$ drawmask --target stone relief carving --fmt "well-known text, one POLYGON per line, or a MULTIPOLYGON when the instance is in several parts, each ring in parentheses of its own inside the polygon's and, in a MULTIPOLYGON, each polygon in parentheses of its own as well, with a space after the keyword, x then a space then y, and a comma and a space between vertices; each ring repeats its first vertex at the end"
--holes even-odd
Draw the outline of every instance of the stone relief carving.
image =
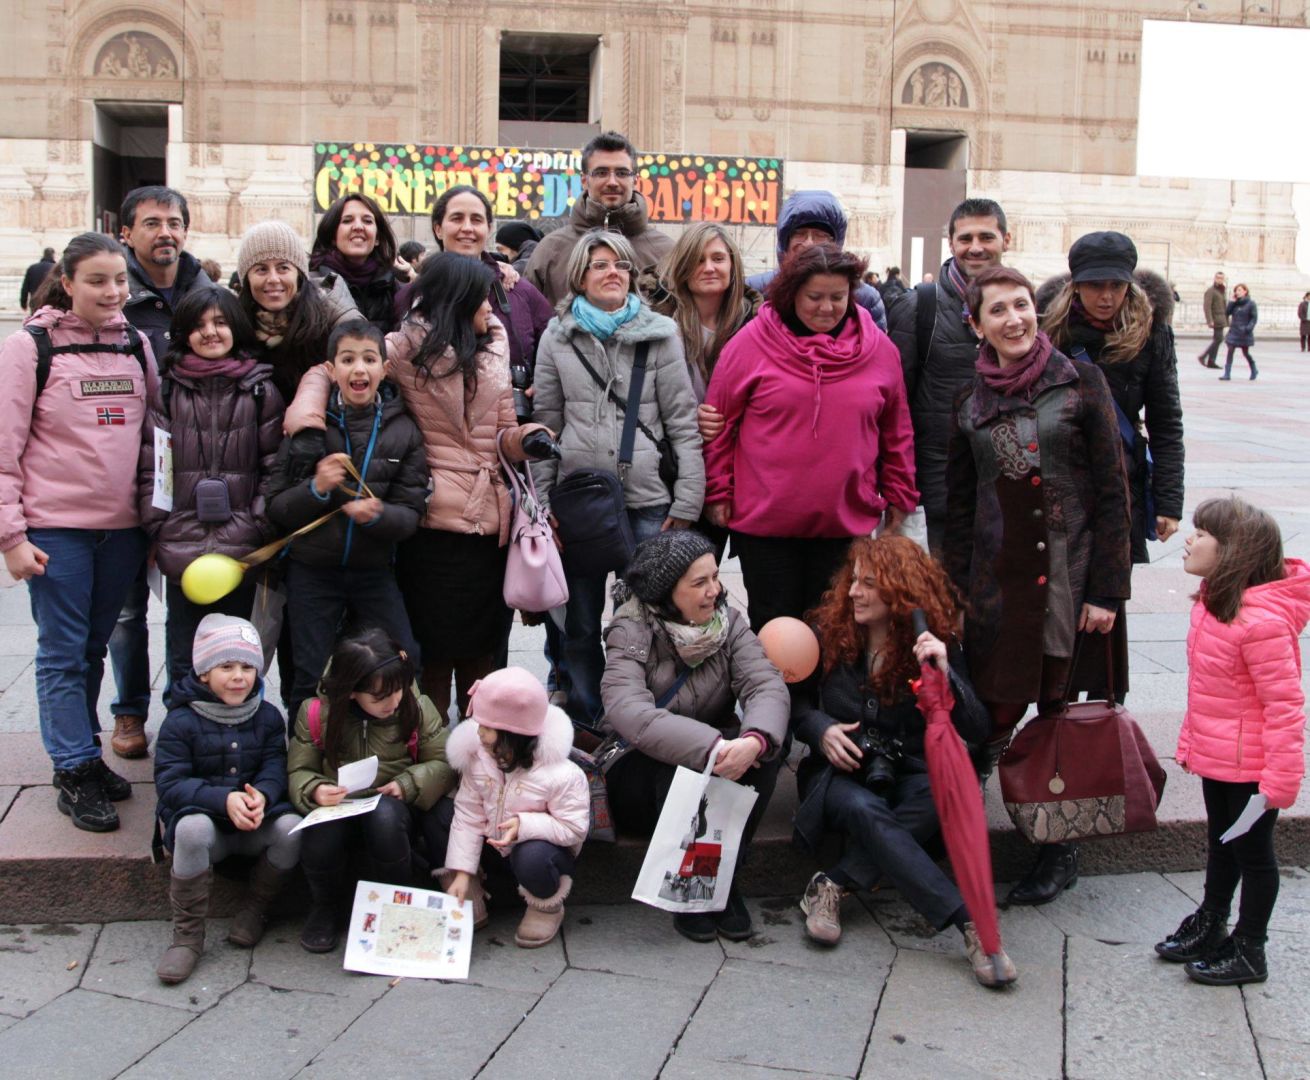
POLYGON ((911 72, 902 90, 901 105, 919 105, 931 108, 969 108, 968 92, 961 77, 950 65, 939 62, 923 63, 911 72))
POLYGON ((119 33, 103 45, 95 61, 94 72, 97 77, 132 79, 159 79, 174 80, 179 77, 178 64, 170 48, 155 35, 139 31, 119 33))

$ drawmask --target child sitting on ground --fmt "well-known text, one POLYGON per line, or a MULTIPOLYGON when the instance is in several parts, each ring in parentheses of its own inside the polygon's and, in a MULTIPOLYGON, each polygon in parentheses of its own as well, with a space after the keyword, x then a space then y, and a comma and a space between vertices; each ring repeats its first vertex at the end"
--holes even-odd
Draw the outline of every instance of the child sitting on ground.
POLYGON ((524 948, 540 947, 554 939, 564 918, 563 902, 571 890, 574 861, 587 834, 590 820, 589 785, 583 772, 569 760, 573 731, 569 717, 558 707, 550 706, 543 685, 523 668, 510 667, 492 673, 473 685, 470 692, 470 718, 456 728, 447 745, 447 758, 461 774, 445 856, 445 890, 458 899, 473 902, 476 922, 485 920, 484 898, 478 872, 483 865, 490 874, 510 874, 527 906, 514 938, 524 948))
POLYGON ((370 813, 311 826, 304 831, 302 865, 311 890, 312 906, 302 931, 301 944, 309 952, 329 952, 337 946, 351 848, 361 848, 369 863, 370 879, 403 886, 411 883, 412 840, 416 826, 426 836, 439 836, 440 849, 431 858, 439 861, 445 850, 444 830, 432 823, 436 802, 455 787, 457 777, 446 761, 444 720, 427 697, 416 695, 416 667, 401 646, 380 629, 368 629, 343 638, 336 646, 318 693, 301 707, 288 755, 290 795, 297 810, 305 815, 320 806, 338 805, 349 793, 336 783, 340 766, 376 755, 379 763, 374 787, 383 798, 370 813))
POLYGON ((299 821, 288 801, 284 721, 278 709, 263 699, 263 650, 258 631, 244 619, 210 613, 201 620, 193 643, 193 672, 172 686, 173 705, 160 730, 154 753, 158 825, 173 856, 170 886, 174 939, 155 969, 161 982, 182 983, 192 972, 203 950, 213 865, 232 855, 257 856, 245 904, 233 919, 227 940, 241 947, 254 947, 263 936, 266 909, 282 888, 298 859, 301 835, 290 832, 299 821))
POLYGON ((381 626, 419 663, 406 610, 393 571, 396 543, 414 534, 427 504, 430 476, 421 436, 393 383, 384 381, 385 341, 380 329, 361 319, 344 323, 333 330, 328 346, 334 382, 328 405, 326 429, 306 429, 284 442, 275 467, 268 512, 272 521, 291 531, 339 507, 342 512, 289 546, 286 575, 288 609, 295 673, 289 704, 292 717, 313 694, 347 611, 357 623, 381 626), (357 485, 345 466, 351 461, 368 489, 357 485))

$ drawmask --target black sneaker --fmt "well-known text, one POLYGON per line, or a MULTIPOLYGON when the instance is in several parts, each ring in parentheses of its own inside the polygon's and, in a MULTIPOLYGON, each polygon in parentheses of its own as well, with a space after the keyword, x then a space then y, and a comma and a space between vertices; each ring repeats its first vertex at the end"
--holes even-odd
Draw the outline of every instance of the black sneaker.
POLYGON ((1195 913, 1186 917, 1175 931, 1165 939, 1154 946, 1155 951, 1162 959, 1177 963, 1186 963, 1202 959, 1211 954, 1228 936, 1226 915, 1199 908, 1195 913))
POLYGON ((755 934, 749 910, 743 898, 734 889, 729 892, 728 902, 725 909, 714 916, 718 935, 732 941, 745 941, 755 934))
POLYGON ((673 920, 675 930, 684 937, 692 941, 703 943, 714 941, 718 935, 718 929, 715 914, 699 912, 675 914, 673 920))
POLYGON ((54 781, 58 791, 57 806, 60 811, 70 817, 77 828, 94 832, 109 832, 119 828, 119 819, 116 811, 108 799, 95 761, 88 761, 70 770, 55 770, 54 781))
POLYGON ((129 781, 111 770, 102 757, 95 760, 99 776, 106 795, 108 799, 115 802, 124 800, 132 796, 132 787, 129 781))
POLYGON ((1201 984, 1225 986, 1267 981, 1268 973, 1263 939, 1248 938, 1235 932, 1225 940, 1208 956, 1186 964, 1184 969, 1189 978, 1201 984))

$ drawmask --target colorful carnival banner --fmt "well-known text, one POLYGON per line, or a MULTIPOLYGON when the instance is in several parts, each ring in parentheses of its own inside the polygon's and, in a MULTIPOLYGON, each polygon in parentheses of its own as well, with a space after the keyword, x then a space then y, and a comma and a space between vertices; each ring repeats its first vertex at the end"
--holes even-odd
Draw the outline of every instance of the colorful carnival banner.
MULTIPOLYGON (((581 193, 580 151, 406 144, 320 142, 315 144, 314 207, 321 214, 343 193, 362 192, 377 200, 388 214, 428 216, 435 201, 448 187, 471 183, 488 196, 498 219, 538 219, 565 216, 581 193)), ((653 221, 675 223, 709 220, 731 224, 775 225, 783 187, 783 162, 778 159, 662 154, 641 155, 638 164, 637 188, 649 202, 653 221)))

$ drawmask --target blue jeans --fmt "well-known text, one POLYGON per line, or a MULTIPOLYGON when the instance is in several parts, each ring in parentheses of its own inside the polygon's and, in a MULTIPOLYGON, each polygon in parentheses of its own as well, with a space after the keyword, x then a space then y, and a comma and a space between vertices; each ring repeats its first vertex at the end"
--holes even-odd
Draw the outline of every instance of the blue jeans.
POLYGON ((108 642, 127 595, 144 561, 147 545, 145 534, 138 528, 117 530, 29 529, 27 538, 50 557, 44 574, 29 579, 30 608, 38 629, 36 676, 40 726, 45 748, 57 770, 67 770, 102 756, 92 737, 99 729, 96 711, 108 642))
MULTIPOLYGON (((606 604, 606 576, 568 576, 569 597, 565 619, 563 652, 570 682, 568 710, 574 721, 595 727, 604 713, 599 690, 604 667, 604 656, 601 639, 601 622, 606 604)), ((669 504, 659 506, 626 510, 636 544, 657 534, 669 511, 669 504)))
POLYGON ((148 631, 146 621, 149 593, 144 561, 141 569, 129 586, 123 606, 109 640, 108 647, 118 695, 110 705, 113 716, 146 716, 149 708, 150 692, 150 669, 148 653, 148 631))

